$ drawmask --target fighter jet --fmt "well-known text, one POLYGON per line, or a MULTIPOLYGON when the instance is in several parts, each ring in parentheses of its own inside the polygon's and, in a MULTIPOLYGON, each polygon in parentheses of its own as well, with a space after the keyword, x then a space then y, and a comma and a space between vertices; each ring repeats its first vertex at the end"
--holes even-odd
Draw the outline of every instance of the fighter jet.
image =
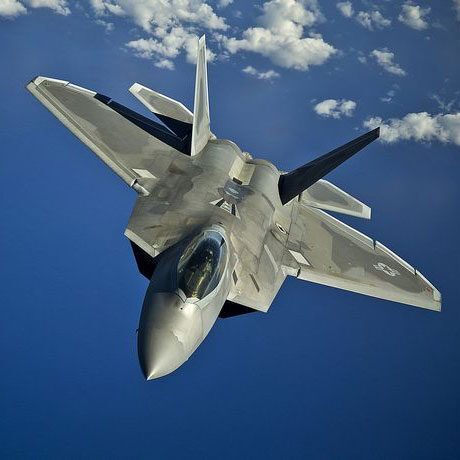
POLYGON ((231 141, 217 138, 211 131, 209 106, 205 39, 204 35, 198 42, 194 104, 193 112, 177 101, 136 83, 130 89, 131 93, 163 123, 155 122, 101 94, 61 80, 39 76, 26 85, 29 91, 139 195, 125 233, 130 242, 139 271, 149 282, 141 312, 137 338, 140 367, 147 381, 173 372, 190 357, 207 335, 219 316, 224 318, 254 311, 267 312, 287 276, 405 304, 441 311, 441 293, 417 270, 387 248, 335 218, 329 212, 339 213, 370 219, 371 209, 322 177, 380 136, 377 128, 290 172, 283 172, 269 161, 254 158, 231 141))

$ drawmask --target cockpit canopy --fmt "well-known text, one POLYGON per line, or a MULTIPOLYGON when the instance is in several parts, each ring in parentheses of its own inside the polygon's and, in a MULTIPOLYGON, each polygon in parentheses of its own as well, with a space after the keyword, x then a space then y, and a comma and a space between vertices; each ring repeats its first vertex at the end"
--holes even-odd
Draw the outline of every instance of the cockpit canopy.
POLYGON ((207 230, 199 237, 191 242, 184 252, 178 264, 178 286, 183 292, 187 298, 191 298, 202 299, 210 293, 216 288, 220 281, 226 265, 227 255, 227 250, 225 241, 223 237, 219 232, 212 230, 207 230))

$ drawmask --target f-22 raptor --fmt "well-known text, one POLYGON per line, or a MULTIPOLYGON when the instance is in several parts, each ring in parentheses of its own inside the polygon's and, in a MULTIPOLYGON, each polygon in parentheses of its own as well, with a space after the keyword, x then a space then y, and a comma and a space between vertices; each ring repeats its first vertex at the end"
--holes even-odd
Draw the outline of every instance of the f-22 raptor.
POLYGON ((146 379, 154 379, 170 373, 183 364, 203 341, 217 319, 255 311, 267 312, 282 284, 287 276, 397 302, 439 311, 441 307, 441 294, 421 273, 384 246, 343 223, 325 211, 331 211, 370 219, 370 208, 322 178, 327 174, 378 137, 378 128, 290 172, 281 171, 269 161, 254 158, 231 141, 215 138, 210 126, 205 38, 198 41, 194 106, 193 113, 182 104, 137 83, 130 88, 131 93, 161 120, 161 124, 139 114, 103 95, 61 80, 38 76, 26 88, 106 164, 139 194, 125 233, 131 244, 140 273, 150 281, 143 304, 137 336, 140 367, 146 379))

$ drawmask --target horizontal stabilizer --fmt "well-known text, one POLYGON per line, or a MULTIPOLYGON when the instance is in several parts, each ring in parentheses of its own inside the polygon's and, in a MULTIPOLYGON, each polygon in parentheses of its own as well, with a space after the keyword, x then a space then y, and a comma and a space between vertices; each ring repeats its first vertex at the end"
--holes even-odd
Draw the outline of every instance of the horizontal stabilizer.
POLYGON ((304 205, 312 207, 368 219, 371 217, 371 208, 326 180, 321 179, 301 193, 300 202, 304 205))
POLYGON ((173 99, 163 95, 137 83, 134 83, 129 90, 137 99, 153 113, 173 132, 182 139, 191 135, 193 122, 193 113, 181 103, 173 99))
POLYGON ((379 137, 380 128, 375 129, 340 147, 306 164, 289 173, 281 175, 278 183, 281 202, 285 204, 301 193, 316 182, 373 141, 379 137))

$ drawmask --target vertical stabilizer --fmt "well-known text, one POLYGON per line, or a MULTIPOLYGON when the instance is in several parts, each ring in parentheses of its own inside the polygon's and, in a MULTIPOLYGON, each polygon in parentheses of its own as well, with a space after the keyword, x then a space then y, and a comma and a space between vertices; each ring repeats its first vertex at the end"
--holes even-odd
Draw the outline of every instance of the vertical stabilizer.
POLYGON ((206 51, 205 36, 203 35, 198 42, 198 46, 196 70, 195 95, 194 100, 194 111, 192 137, 191 156, 198 154, 206 145, 211 135, 210 126, 209 104, 208 93, 206 51))
POLYGON ((380 128, 375 129, 332 151, 288 173, 281 175, 278 183, 280 198, 283 205, 287 203, 295 197, 314 184, 320 179, 379 137, 380 132, 380 128))

